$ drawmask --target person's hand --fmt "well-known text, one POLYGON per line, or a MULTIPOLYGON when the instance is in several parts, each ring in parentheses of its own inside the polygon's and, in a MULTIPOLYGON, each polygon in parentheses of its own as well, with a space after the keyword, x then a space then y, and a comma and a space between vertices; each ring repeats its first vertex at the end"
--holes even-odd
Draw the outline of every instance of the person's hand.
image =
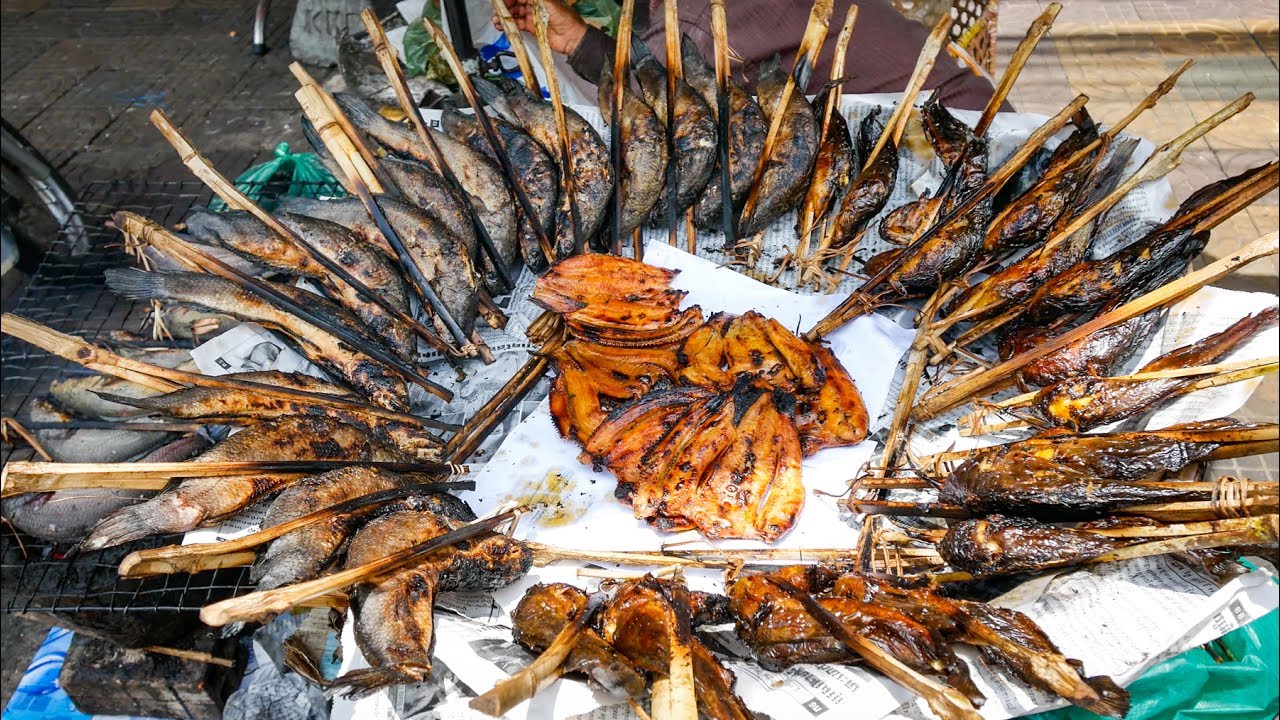
MULTIPOLYGON (((584 20, 562 0, 542 0, 547 12, 547 33, 549 45, 553 51, 565 55, 570 55, 576 50, 588 27, 584 20)), ((519 29, 532 34, 535 30, 534 7, 531 0, 504 0, 519 29)), ((501 24, 496 14, 491 19, 496 30, 502 31, 501 24)), ((511 37, 511 42, 518 41, 511 37)))

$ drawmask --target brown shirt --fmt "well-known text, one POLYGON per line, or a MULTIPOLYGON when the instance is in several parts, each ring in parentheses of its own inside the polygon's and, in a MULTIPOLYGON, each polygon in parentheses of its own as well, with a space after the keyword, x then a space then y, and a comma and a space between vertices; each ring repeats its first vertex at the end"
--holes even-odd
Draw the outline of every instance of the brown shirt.
MULTIPOLYGON (((858 16, 847 52, 845 93, 899 93, 905 88, 929 29, 904 17, 885 0, 860 0, 858 16)), ((811 7, 808 2, 792 0, 734 0, 726 4, 730 48, 744 59, 734 72, 747 89, 753 89, 760 64, 777 54, 781 55, 783 69, 793 67, 798 43, 805 29, 811 7)), ((926 90, 941 88, 945 106, 977 110, 983 107, 993 91, 990 83, 960 64, 944 51, 925 85, 926 90)), ((612 64, 616 42, 599 29, 590 28, 568 62, 586 80, 597 83, 601 68, 612 64)), ((665 57, 663 0, 636 0, 634 31, 660 58, 665 57)), ((710 4, 705 0, 685 0, 680 3, 680 30, 693 39, 707 59, 712 57, 713 43, 710 31, 710 4)), ((831 25, 808 89, 812 93, 829 77, 834 45, 851 0, 837 0, 830 21, 831 25)))

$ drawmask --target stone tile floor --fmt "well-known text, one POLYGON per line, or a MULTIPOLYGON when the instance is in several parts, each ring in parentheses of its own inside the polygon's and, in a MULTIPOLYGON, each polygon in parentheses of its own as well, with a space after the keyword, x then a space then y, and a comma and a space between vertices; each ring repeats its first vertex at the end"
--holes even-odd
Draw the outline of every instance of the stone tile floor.
MULTIPOLYGON (((0 100, 3 116, 49 156, 73 186, 98 179, 188 179, 175 154, 146 121, 151 109, 164 109, 217 166, 231 174, 266 157, 280 140, 302 147, 286 43, 293 2, 274 2, 266 31, 270 53, 260 58, 249 53, 254 0, 115 0, 3 0, 0 4, 0 100)), ((1170 176, 1179 199, 1204 184, 1276 158, 1278 149, 1277 52, 1279 22, 1274 0, 1067 0, 1053 31, 1030 61, 1012 96, 1020 110, 1053 113, 1077 93, 1087 93, 1094 116, 1105 123, 1120 118, 1187 56, 1198 61, 1169 96, 1132 126, 1133 131, 1156 142, 1167 140, 1247 90, 1258 95, 1251 109, 1187 150, 1182 166, 1170 176)), ((1214 260, 1277 226, 1280 216, 1275 192, 1215 231, 1205 257, 1214 260)), ((6 701, 45 629, 10 617, 1 617, 4 653, 0 685, 0 704, 6 701)), ((1048 4, 1042 0, 1000 1, 998 43, 1002 67, 1030 21, 1048 4)), ((1277 291, 1277 261, 1274 257, 1223 283, 1240 289, 1277 291)), ((1277 385, 1273 377, 1250 400, 1249 415, 1275 418, 1277 385)), ((1269 457, 1263 466, 1273 478, 1276 458, 1269 457)))

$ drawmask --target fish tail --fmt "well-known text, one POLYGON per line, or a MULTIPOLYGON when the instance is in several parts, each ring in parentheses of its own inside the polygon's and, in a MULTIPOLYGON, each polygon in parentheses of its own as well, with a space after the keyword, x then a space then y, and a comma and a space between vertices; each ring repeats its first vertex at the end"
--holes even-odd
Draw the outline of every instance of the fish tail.
POLYGON ((355 126, 365 128, 382 119, 371 107, 358 97, 348 93, 339 92, 333 94, 334 99, 355 126))
POLYGON ((690 36, 686 33, 682 33, 680 39, 682 63, 696 65, 698 69, 703 71, 712 69, 696 44, 690 36))
POLYGON ((1129 710, 1131 702, 1130 694, 1114 682, 1110 677, 1102 676, 1094 676, 1083 679, 1085 683, 1097 693, 1098 698, 1081 702, 1080 706, 1087 710, 1096 714, 1116 718, 1123 718, 1129 710))
POLYGON ((168 273, 148 272, 133 268, 112 268, 106 270, 104 274, 107 287, 115 294, 132 300, 161 300, 176 299, 167 281, 168 273))
POLYGON ((329 156, 329 152, 313 123, 307 117, 303 116, 300 121, 303 134, 304 137, 315 153, 322 158, 329 156))
POLYGON ((472 83, 477 93, 484 102, 502 117, 512 122, 516 122, 512 115, 507 96, 503 89, 491 81, 482 77, 472 76, 472 83))
POLYGON ((176 504, 174 495, 162 495, 142 503, 123 508, 103 518, 76 548, 82 551, 94 551, 112 547, 164 532, 176 532, 196 527, 198 521, 188 523, 172 522, 163 522, 159 519, 187 516, 191 512, 184 512, 180 504, 176 504))
POLYGON ((364 668, 350 671, 333 681, 330 687, 339 691, 346 698, 359 698, 370 694, 381 688, 398 684, 411 684, 420 682, 430 676, 431 666, 422 664, 407 664, 376 668, 364 668))

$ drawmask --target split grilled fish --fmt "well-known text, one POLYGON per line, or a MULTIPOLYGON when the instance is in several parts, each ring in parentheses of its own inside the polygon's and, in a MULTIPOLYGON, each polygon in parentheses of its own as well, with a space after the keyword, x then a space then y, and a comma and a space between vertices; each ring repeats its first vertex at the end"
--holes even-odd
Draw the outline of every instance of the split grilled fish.
MULTIPOLYGON (((514 208, 515 203, 508 190, 500 167, 487 157, 461 142, 437 130, 429 128, 445 162, 469 196, 469 200, 502 257, 512 260, 518 256, 514 208)), ((381 116, 357 97, 344 93, 334 93, 334 99, 354 125, 390 151, 430 163, 428 149, 411 126, 393 122, 381 116)))
MULTIPOLYGON (((478 295, 481 283, 472 259, 475 255, 476 245, 467 246, 464 237, 451 232, 444 222, 427 212, 407 202, 380 195, 376 199, 390 226, 404 244, 415 264, 464 333, 471 334, 478 312, 478 295)), ((376 224, 369 216, 358 198, 322 201, 306 198, 287 198, 278 206, 279 210, 329 220, 345 227, 358 237, 391 251, 376 224)), ((449 336, 443 327, 437 327, 442 337, 449 336)))
MULTIPOLYGON (((0 510, 6 520, 19 530, 35 537, 54 542, 79 542, 104 517, 124 507, 133 505, 155 495, 155 491, 103 488, 79 488, 17 495, 0 500, 0 510)), ((140 458, 138 462, 177 462, 186 460, 208 447, 208 442, 198 435, 192 434, 169 443, 140 458)))
MULTIPOLYGON (((410 360, 416 356, 417 343, 415 334, 404 322, 362 295, 356 288, 329 272, 325 267, 247 212, 234 211, 226 213, 199 212, 186 218, 188 229, 199 237, 210 238, 239 253, 268 265, 318 280, 323 288, 336 302, 350 310, 366 324, 375 337, 381 338, 399 357, 410 360)), ((276 218, 311 248, 340 266, 366 287, 403 312, 410 312, 407 288, 396 266, 388 255, 377 247, 357 238, 340 225, 315 218, 279 211, 276 218)))
MULTIPOLYGON (((624 168, 619 172, 618 180, 622 185, 621 233, 626 236, 643 224, 655 207, 663 191, 668 160, 667 155, 664 121, 628 87, 623 89, 623 104, 619 111, 623 149, 624 168)), ((611 119, 614 94, 614 86, 611 68, 604 68, 598 88, 598 104, 606 120, 611 119)))
MULTIPOLYGON (((1055 426, 1084 431, 1148 412, 1192 390, 1203 377, 1192 376, 1131 381, 1117 378, 1085 376, 1067 379, 1043 389, 1034 398, 1032 406, 1036 415, 1055 426)), ((1192 344, 1174 350, 1139 368, 1138 373, 1186 368, 1214 364, 1222 361, 1258 334, 1280 323, 1280 308, 1274 307, 1241 319, 1225 330, 1192 344)))
MULTIPOLYGON (((739 207, 748 193, 768 129, 764 114, 756 100, 730 77, 728 94, 730 187, 734 208, 739 207)), ((700 95, 711 111, 713 118, 718 118, 718 103, 714 68, 709 64, 689 37, 682 34, 681 41, 682 65, 686 82, 700 95)), ((723 207, 717 160, 708 183, 694 203, 695 226, 704 230, 721 230, 723 207)), ((657 118, 661 124, 664 118, 657 118)))
MULTIPOLYGON (((402 569, 357 590, 353 596, 357 644, 372 667, 347 673, 334 683, 341 687, 349 687, 352 694, 366 693, 389 684, 420 682, 430 674, 434 634, 433 606, 437 591, 459 590, 492 592, 522 577, 532 565, 533 556, 523 543, 492 531, 439 550, 425 557, 417 566, 402 569)), ((344 566, 349 569, 376 561, 460 527, 464 523, 430 511, 406 511, 389 514, 365 524, 350 541, 344 566)))
MULTIPOLYGON (((548 239, 554 238, 555 211, 558 203, 559 181, 557 165, 544 148, 520 127, 499 117, 490 117, 489 121, 494 130, 536 213, 535 220, 548 239)), ((441 124, 447 134, 497 162, 480 122, 473 116, 462 114, 447 106, 442 113, 441 124)), ((518 223, 518 241, 520 254, 526 264, 536 271, 544 269, 548 264, 531 221, 518 201, 513 197, 518 223)), ((509 264, 517 258, 508 258, 509 264)))
MULTIPOLYGON (((580 115, 566 106, 564 111, 569 138, 569 151, 572 157, 574 198, 580 225, 576 233, 586 242, 594 238, 601 227, 613 188, 614 176, 609 156, 609 147, 580 115)), ((556 163, 561 175, 560 201, 555 220, 557 259, 567 256, 561 248, 573 248, 574 232, 564 181, 566 168, 560 167, 561 150, 554 109, 549 101, 534 96, 522 87, 513 87, 506 93, 496 85, 482 79, 474 79, 476 90, 493 109, 509 121, 521 127, 538 142, 556 163)))
POLYGON ((801 90, 792 91, 787 107, 778 107, 788 76, 781 68, 780 59, 776 56, 761 67, 757 87, 761 107, 767 120, 771 123, 775 113, 782 113, 783 117, 773 150, 761 175, 757 203, 750 216, 743 218, 738 230, 740 237, 749 237, 765 229, 776 220, 795 208, 805 192, 818 150, 818 126, 813 109, 801 90))
MULTIPOLYGON (((272 541, 267 550, 252 567, 251 577, 260 591, 302 582, 316 577, 335 560, 348 537, 369 520, 368 516, 357 518, 350 514, 336 514, 322 521, 300 528, 272 541)), ((264 530, 349 500, 381 491, 408 487, 414 482, 411 478, 375 468, 347 467, 306 478, 288 487, 273 501, 261 526, 264 530)), ((470 522, 476 518, 465 503, 446 493, 424 493, 386 504, 375 511, 379 516, 410 509, 429 512, 461 522, 470 522)))
MULTIPOLYGON (((664 185, 660 196, 650 215, 650 223, 659 226, 666 226, 668 209, 674 197, 675 212, 681 213, 693 204, 709 183, 716 160, 717 137, 714 113, 702 97, 683 78, 677 78, 675 83, 674 118, 672 143, 676 185, 674 190, 664 185)), ((634 39, 632 52, 636 78, 642 95, 665 130, 668 112, 667 71, 644 43, 634 39)))
MULTIPOLYGON (((338 374, 363 394, 382 407, 399 410, 406 408, 407 388, 404 379, 390 369, 323 330, 273 305, 228 281, 208 274, 187 272, 151 273, 130 269, 108 269, 106 273, 107 285, 116 294, 132 299, 142 300, 161 299, 192 303, 208 309, 280 329, 291 336, 308 359, 338 374)), ((327 317, 335 323, 359 327, 353 320, 343 319, 339 308, 308 292, 305 297, 295 296, 296 300, 321 317, 327 317)), ((278 286, 279 292, 293 294, 290 288, 278 286)))
MULTIPOLYGON (((834 250, 845 250, 858 242, 870 221, 884 208, 896 184, 899 166, 897 145, 890 136, 879 155, 857 175, 850 185, 832 222, 830 248, 834 250)), ((858 155, 865 164, 878 140, 885 129, 879 120, 881 108, 875 108, 860 123, 858 139, 858 155)))
MULTIPOLYGON (((132 399, 109 397, 140 408, 178 418, 206 421, 247 420, 262 420, 294 416, 323 417, 360 428, 378 441, 393 447, 420 461, 435 461, 439 459, 440 439, 420 426, 393 420, 371 416, 357 411, 314 404, 304 399, 289 399, 264 395, 248 390, 196 386, 153 397, 132 399)), ((226 378, 329 395, 352 397, 345 389, 300 374, 267 371, 229 374, 226 378)))
MULTIPOLYGON (((296 476, 268 473, 259 473, 237 476, 184 479, 146 502, 123 509, 103 519, 80 546, 85 550, 97 550, 159 534, 183 532, 228 518, 269 496, 294 480, 296 476)), ((240 431, 195 458, 195 462, 240 461, 274 461, 283 457, 298 460, 354 460, 399 461, 403 456, 372 443, 359 429, 321 418, 292 417, 260 423, 240 431)))

